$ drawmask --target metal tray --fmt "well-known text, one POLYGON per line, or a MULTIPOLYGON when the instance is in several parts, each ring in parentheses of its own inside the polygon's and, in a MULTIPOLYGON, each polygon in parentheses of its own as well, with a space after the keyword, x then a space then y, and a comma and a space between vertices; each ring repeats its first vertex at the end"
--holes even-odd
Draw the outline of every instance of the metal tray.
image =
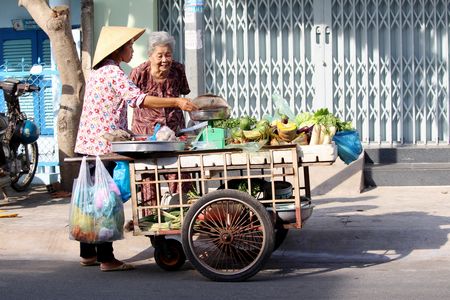
POLYGON ((127 152, 158 152, 177 151, 181 151, 185 149, 185 142, 160 141, 120 141, 116 142, 112 142, 112 152, 118 152, 116 153, 127 152))

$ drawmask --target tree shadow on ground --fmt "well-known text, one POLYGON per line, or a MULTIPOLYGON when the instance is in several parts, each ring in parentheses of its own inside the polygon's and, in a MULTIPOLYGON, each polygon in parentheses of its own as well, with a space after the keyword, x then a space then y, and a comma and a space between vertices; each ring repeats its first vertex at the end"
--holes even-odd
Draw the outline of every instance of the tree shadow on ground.
MULTIPOLYGON (((425 255, 430 254, 439 255, 439 251, 448 241, 448 236, 450 232, 450 217, 434 215, 426 212, 416 211, 399 212, 374 215, 357 214, 375 208, 375 206, 356 205, 341 207, 318 209, 316 219, 300 230, 291 230, 285 242, 278 251, 274 252, 270 261, 265 268, 278 270, 274 273, 285 276, 297 276, 299 271, 312 265, 319 270, 308 273, 303 273, 302 276, 334 271, 338 269, 349 268, 364 268, 387 263, 403 259, 418 250, 429 250, 424 254, 419 251, 415 254, 415 257, 426 259, 425 255)), ((442 249, 440 254, 444 255, 442 249)))
POLYGON ((8 186, 7 191, 8 199, 0 199, 0 209, 9 209, 32 208, 40 206, 44 206, 58 204, 65 204, 70 203, 71 197, 55 197, 50 194, 47 190, 45 185, 37 185, 33 186, 30 186, 26 191, 22 192, 17 192, 8 186))

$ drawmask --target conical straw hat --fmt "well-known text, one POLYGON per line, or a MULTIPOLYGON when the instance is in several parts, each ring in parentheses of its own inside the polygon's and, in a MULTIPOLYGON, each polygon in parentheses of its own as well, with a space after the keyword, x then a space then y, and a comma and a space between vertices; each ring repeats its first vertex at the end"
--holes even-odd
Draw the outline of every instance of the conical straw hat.
POLYGON ((115 26, 103 26, 98 40, 93 60, 93 68, 105 58, 109 55, 132 39, 136 40, 144 33, 145 29, 141 28, 135 28, 115 26))

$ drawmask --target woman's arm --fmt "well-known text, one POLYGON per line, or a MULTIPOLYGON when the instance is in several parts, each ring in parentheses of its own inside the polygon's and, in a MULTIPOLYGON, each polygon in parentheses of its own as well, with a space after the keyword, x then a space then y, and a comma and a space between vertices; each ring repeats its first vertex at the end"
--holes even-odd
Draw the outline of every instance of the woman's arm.
POLYGON ((199 108, 187 98, 164 98, 153 96, 146 95, 140 107, 151 108, 179 107, 181 110, 190 111, 196 110, 199 108))

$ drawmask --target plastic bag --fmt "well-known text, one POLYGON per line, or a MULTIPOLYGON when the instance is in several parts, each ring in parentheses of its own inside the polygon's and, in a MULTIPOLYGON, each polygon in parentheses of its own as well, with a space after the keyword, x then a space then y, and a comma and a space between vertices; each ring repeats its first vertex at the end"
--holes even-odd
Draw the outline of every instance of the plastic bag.
POLYGON ((120 192, 122 201, 123 203, 127 202, 130 198, 131 197, 130 178, 129 163, 125 161, 117 161, 113 173, 113 177, 114 181, 118 187, 120 192))
POLYGON ((334 135, 333 140, 337 146, 338 152, 338 156, 347 164, 349 164, 357 159, 362 152, 362 145, 360 141, 359 134, 356 130, 350 130, 348 131, 339 131, 334 135))
POLYGON ((86 157, 83 157, 78 176, 74 181, 72 192, 69 219, 69 238, 72 239, 84 242, 91 242, 95 240, 95 225, 93 199, 93 184, 86 160, 86 157))
POLYGON ((98 156, 96 158, 95 182, 94 191, 93 190, 96 222, 95 221, 96 242, 108 242, 123 239, 124 214, 123 205, 120 192, 118 187, 98 156))
POLYGON ((87 243, 95 243, 108 242, 124 238, 123 237, 124 211, 119 189, 98 156, 96 158, 95 181, 93 184, 85 157, 83 157, 78 177, 74 182, 71 203, 69 221, 69 238, 87 243))
POLYGON ((175 132, 171 130, 168 126, 162 126, 158 131, 156 134, 156 140, 159 141, 176 141, 176 137, 175 132))
POLYGON ((272 120, 276 120, 281 119, 281 115, 286 115, 290 120, 294 121, 295 117, 294 113, 290 107, 287 101, 277 94, 273 94, 272 97, 273 104, 275 105, 275 112, 272 120))

